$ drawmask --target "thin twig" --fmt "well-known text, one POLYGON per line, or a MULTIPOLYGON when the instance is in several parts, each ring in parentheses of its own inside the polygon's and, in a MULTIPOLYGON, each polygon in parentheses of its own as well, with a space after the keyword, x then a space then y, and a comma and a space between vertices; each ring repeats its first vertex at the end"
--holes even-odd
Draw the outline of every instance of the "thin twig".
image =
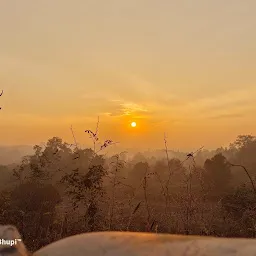
POLYGON ((147 226, 150 225, 151 216, 150 211, 149 202, 148 204, 147 188, 147 177, 148 167, 146 167, 146 170, 144 176, 144 181, 143 186, 144 196, 145 204, 147 212, 147 226))
POLYGON ((255 194, 256 196, 256 188, 254 184, 253 180, 245 166, 242 165, 229 163, 232 167, 239 167, 243 168, 243 169, 248 177, 249 179, 255 194))
POLYGON ((76 140, 72 126, 72 124, 70 128, 71 130, 71 131, 74 141, 75 144, 77 149, 78 149, 78 145, 76 140))
POLYGON ((165 148, 166 156, 168 167, 169 174, 168 177, 166 184, 166 188, 168 191, 168 188, 172 172, 171 171, 169 157, 168 152, 167 139, 165 134, 164 133, 164 138, 165 148))

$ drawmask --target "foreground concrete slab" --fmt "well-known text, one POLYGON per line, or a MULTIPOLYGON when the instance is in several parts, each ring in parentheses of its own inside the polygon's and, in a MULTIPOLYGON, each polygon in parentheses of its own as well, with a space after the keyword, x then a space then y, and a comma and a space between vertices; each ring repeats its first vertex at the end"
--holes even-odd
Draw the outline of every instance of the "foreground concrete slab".
MULTIPOLYGON (((42 248, 33 254, 33 256, 119 256, 193 256, 256 256, 256 239, 215 238, 211 237, 189 236, 171 235, 129 232, 100 232, 96 233, 87 233, 69 237, 50 244, 42 248)), ((18 240, 17 244, 3 244, 7 241, 15 241, 15 239, 22 239, 17 229, 12 226, 0 226, 0 237, 1 241, 0 248, 0 256, 26 256, 30 255, 22 241, 18 240)))
POLYGON ((41 249, 34 254, 34 256, 69 256, 71 255, 78 256, 142 256, 146 255, 151 256, 222 256, 229 256, 233 255, 240 256, 256 256, 256 239, 233 239, 223 238, 201 237, 191 236, 165 235, 144 233, 122 232, 100 232, 98 233, 90 233, 73 236, 53 243, 41 249))

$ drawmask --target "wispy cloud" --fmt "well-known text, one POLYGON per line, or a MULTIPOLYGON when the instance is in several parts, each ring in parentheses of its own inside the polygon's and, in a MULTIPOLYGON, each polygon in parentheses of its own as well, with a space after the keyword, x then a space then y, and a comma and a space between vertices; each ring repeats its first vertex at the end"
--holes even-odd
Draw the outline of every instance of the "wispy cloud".
POLYGON ((115 103, 115 106, 113 110, 105 113, 106 114, 110 116, 116 117, 120 116, 144 116, 149 114, 149 111, 146 106, 139 104, 131 102, 123 102, 114 100, 110 102, 115 103))
POLYGON ((179 104, 167 105, 164 106, 159 103, 159 107, 163 108, 162 112, 168 112, 172 115, 179 118, 184 119, 199 119, 210 118, 215 119, 236 118, 245 116, 251 112, 251 110, 256 109, 256 104, 255 100, 256 96, 256 90, 255 86, 250 88, 232 91, 214 96, 210 96, 202 98, 183 101, 183 104, 179 104))
POLYGON ((244 116, 244 114, 238 113, 234 113, 230 114, 226 113, 227 114, 223 114, 215 115, 208 118, 215 119, 228 119, 233 118, 231 119, 236 118, 243 118, 244 116))
POLYGON ((207 111, 210 109, 214 110, 227 108, 242 107, 255 105, 256 90, 255 86, 250 88, 237 90, 232 90, 225 93, 220 94, 216 96, 211 97, 211 96, 199 99, 200 100, 193 101, 188 103, 186 107, 188 107, 191 109, 199 109, 207 111))
POLYGON ((164 120, 164 122, 184 122, 208 119, 216 120, 217 119, 222 120, 236 118, 241 118, 249 114, 252 109, 256 107, 255 99, 256 95, 256 87, 245 87, 239 90, 232 90, 225 92, 220 92, 216 94, 198 98, 181 94, 175 94, 171 92, 172 90, 171 86, 164 92, 160 90, 158 86, 143 78, 132 74, 124 74, 123 77, 125 80, 126 90, 118 91, 108 91, 108 89, 101 91, 96 91, 83 96, 87 104, 95 106, 97 105, 98 114, 113 117, 131 116, 141 118, 147 118, 152 120, 164 120))
POLYGON ((94 116, 72 115, 65 115, 57 117, 53 117, 33 114, 27 113, 23 113, 19 114, 15 114, 7 116, 8 115, 3 115, 2 117, 3 127, 6 123, 7 125, 26 126, 36 126, 34 127, 43 126, 57 126, 64 125, 64 126, 72 124, 77 124, 81 123, 81 124, 89 122, 95 122, 95 118, 94 116))

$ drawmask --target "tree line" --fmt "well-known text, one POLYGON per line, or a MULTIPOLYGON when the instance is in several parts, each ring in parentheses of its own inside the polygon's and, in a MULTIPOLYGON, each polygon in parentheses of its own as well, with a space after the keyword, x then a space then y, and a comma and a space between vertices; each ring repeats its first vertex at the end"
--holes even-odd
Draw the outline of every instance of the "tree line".
POLYGON ((107 157, 99 150, 88 148, 81 148, 76 145, 71 145, 56 137, 49 139, 45 146, 34 145, 34 154, 24 157, 20 163, 11 168, 7 166, 0 166, 1 175, 0 224, 14 224, 23 235, 23 239, 28 248, 32 251, 61 238, 79 233, 110 230, 202 235, 233 237, 256 237, 256 195, 254 186, 256 174, 256 137, 249 135, 241 135, 227 148, 218 148, 212 157, 203 160, 203 164, 199 164, 197 160, 204 151, 199 152, 194 158, 190 158, 185 162, 181 159, 168 157, 150 159, 138 153, 133 159, 128 159, 125 152, 107 157))

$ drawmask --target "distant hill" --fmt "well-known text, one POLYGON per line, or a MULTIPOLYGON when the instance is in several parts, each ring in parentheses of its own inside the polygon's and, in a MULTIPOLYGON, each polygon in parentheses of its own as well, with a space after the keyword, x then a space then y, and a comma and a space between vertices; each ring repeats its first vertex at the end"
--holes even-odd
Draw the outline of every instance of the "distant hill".
POLYGON ((29 145, 19 145, 15 146, 0 146, 0 165, 7 165, 20 162, 23 156, 34 153, 33 152, 33 147, 29 145))
MULTIPOLYGON (((33 146, 27 145, 17 145, 13 146, 0 146, 0 165, 5 165, 16 164, 20 162, 23 156, 33 154, 33 146)), ((149 159, 153 157, 157 159, 161 159, 166 158, 166 153, 165 149, 161 149, 139 150, 135 148, 123 148, 119 146, 112 146, 99 153, 106 154, 108 157, 112 155, 120 153, 126 151, 129 159, 131 159, 140 152, 145 158, 149 159)), ((203 164, 206 159, 212 157, 216 153, 215 150, 211 150, 211 151, 203 149, 201 152, 197 153, 196 159, 198 164, 203 164)), ((168 150, 169 159, 173 158, 177 158, 181 160, 184 160, 189 152, 184 152, 172 150, 168 150)), ((85 144, 80 146, 83 148, 86 148, 85 144)))

